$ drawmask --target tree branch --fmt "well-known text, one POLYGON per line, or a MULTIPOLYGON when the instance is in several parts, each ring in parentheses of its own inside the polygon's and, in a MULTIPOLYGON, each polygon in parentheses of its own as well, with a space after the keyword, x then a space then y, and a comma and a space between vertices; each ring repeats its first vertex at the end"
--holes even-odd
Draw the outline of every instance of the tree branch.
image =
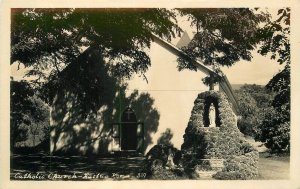
MULTIPOLYGON (((57 58, 55 55, 54 57, 54 65, 59 74, 61 73, 61 72, 58 67, 57 58)), ((56 52, 54 53, 58 56, 58 54, 56 52)))
POLYGON ((20 68, 20 64, 22 63, 18 62, 18 65, 17 70, 21 69, 20 68))

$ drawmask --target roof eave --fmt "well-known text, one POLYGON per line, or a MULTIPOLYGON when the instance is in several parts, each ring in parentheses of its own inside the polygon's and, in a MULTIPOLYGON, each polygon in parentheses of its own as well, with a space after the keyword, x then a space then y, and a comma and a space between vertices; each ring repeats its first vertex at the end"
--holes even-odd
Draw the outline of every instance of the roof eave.
POLYGON ((154 34, 152 34, 154 42, 155 42, 166 49, 170 52, 177 56, 183 57, 188 59, 194 63, 195 63, 196 67, 203 72, 208 75, 215 75, 223 79, 219 82, 219 86, 227 95, 229 99, 232 103, 233 107, 233 110, 237 116, 238 112, 238 105, 237 100, 235 96, 232 88, 226 76, 217 73, 213 70, 205 65, 201 62, 197 60, 194 60, 191 58, 185 53, 174 45, 164 40, 158 36, 154 34))

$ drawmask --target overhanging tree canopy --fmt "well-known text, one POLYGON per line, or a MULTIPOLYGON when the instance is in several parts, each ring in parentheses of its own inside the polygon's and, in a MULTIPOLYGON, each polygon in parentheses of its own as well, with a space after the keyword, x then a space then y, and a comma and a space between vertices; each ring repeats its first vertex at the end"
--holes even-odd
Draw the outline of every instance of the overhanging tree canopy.
MULTIPOLYGON (((250 61, 252 57, 251 52, 255 47, 258 42, 256 35, 259 28, 259 24, 268 20, 268 14, 260 12, 254 13, 257 11, 246 8, 212 8, 206 9, 179 9, 182 15, 187 15, 190 21, 192 26, 196 28, 196 33, 194 37, 187 47, 183 47, 182 50, 191 57, 195 59, 199 59, 207 65, 213 65, 217 71, 220 71, 217 66, 231 66, 238 61, 242 59, 250 61)), ((196 67, 188 61, 182 58, 179 58, 179 69, 196 69, 196 67)))
POLYGON ((270 89, 275 92, 275 96, 273 100, 272 105, 276 110, 270 112, 266 115, 262 125, 262 133, 261 140, 266 142, 266 146, 271 149, 272 152, 280 153, 285 152, 290 152, 290 89, 291 85, 290 80, 290 66, 291 62, 290 57, 290 8, 284 8, 278 10, 277 19, 273 21, 269 21, 265 27, 260 30, 259 35, 261 42, 261 46, 259 53, 263 55, 271 54, 271 59, 275 59, 280 64, 284 65, 284 69, 282 70, 273 77, 266 86, 269 90, 270 89))
POLYGON ((110 59, 114 64, 114 72, 116 76, 125 77, 129 77, 134 73, 142 74, 147 70, 151 63, 147 54, 144 50, 149 47, 152 40, 152 33, 169 40, 181 31, 176 22, 175 13, 172 11, 164 9, 12 9, 11 42, 12 49, 11 54, 11 64, 16 61, 20 61, 27 67, 31 66, 33 68, 27 75, 37 75, 41 77, 46 77, 41 70, 52 68, 49 76, 55 76, 67 65, 76 59, 80 53, 80 49, 84 46, 92 46, 102 51, 102 56, 110 59))
POLYGON ((291 64, 290 55, 290 8, 278 9, 278 18, 274 21, 269 21, 264 28, 261 29, 258 36, 261 42, 261 46, 258 52, 263 55, 271 55, 271 59, 276 59, 278 63, 286 66, 270 80, 266 87, 269 89, 273 90, 276 94, 275 98, 273 102, 273 106, 280 112, 286 115, 285 121, 289 120, 290 102, 290 62, 291 64))

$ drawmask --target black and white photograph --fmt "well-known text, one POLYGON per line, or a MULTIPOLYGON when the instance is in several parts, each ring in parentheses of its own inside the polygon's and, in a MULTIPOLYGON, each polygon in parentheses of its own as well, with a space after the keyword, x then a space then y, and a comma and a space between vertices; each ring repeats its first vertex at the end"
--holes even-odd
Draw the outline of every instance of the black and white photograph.
MULTIPOLYGON (((6 153, 1 155, 8 158, 7 180, 12 183, 46 181, 51 184, 57 181, 68 181, 74 185, 83 181, 93 181, 100 185, 108 181, 125 183, 161 181, 181 182, 200 182, 235 181, 278 181, 287 182, 296 177, 292 170, 300 158, 295 156, 297 145, 292 145, 295 122, 290 119, 298 115, 292 113, 295 92, 291 95, 292 80, 291 71, 294 75, 292 53, 293 11, 293 6, 283 4, 279 6, 201 7, 180 6, 136 7, 109 6, 105 7, 69 7, 33 7, 18 7, 10 6, 6 14, 9 18, 7 33, 9 37, 8 62, 1 62, 7 65, 6 78, 8 99, 0 101, 8 104, 7 122, 1 126, 6 128, 6 153)), ((300 185, 285 185, 296 187, 300 185)))

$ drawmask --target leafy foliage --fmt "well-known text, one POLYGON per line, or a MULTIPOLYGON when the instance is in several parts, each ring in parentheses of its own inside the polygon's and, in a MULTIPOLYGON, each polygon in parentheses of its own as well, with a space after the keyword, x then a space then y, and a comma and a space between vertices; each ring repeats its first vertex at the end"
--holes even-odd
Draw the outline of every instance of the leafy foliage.
MULTIPOLYGON (((49 145, 49 139, 50 135, 49 130, 50 121, 49 117, 50 111, 49 113, 49 108, 42 99, 41 99, 36 95, 34 95, 30 100, 32 101, 32 105, 34 109, 34 112, 31 112, 31 114, 29 117, 31 125, 28 128, 28 136, 29 141, 26 143, 29 145, 33 146, 33 147, 37 145, 41 142, 45 142, 49 145)), ((47 152, 48 150, 50 148, 47 148, 47 152)))
POLYGON ((161 135, 158 139, 157 142, 157 144, 160 144, 169 146, 173 146, 172 142, 171 144, 171 140, 173 137, 173 131, 172 133, 171 129, 167 128, 161 135))
POLYGON ((146 155, 147 159, 147 167, 146 165, 147 174, 151 179, 168 180, 183 178, 186 176, 183 171, 182 167, 181 166, 181 152, 177 149, 172 146, 174 145, 158 144, 153 147, 150 150, 146 155))
POLYGON ((239 98, 239 102, 243 101, 241 99, 245 100, 244 101, 240 107, 242 107, 241 113, 241 117, 238 121, 238 126, 241 132, 246 135, 251 136, 255 138, 260 135, 260 127, 259 129, 261 118, 259 110, 260 111, 257 106, 256 103, 252 97, 246 94, 241 94, 244 96, 239 98), (251 99, 250 103, 246 101, 249 100, 251 99), (245 105, 247 106, 242 106, 245 105))
MULTIPOLYGON (((205 65, 214 65, 214 69, 218 69, 219 66, 230 66, 241 59, 248 60, 252 60, 251 52, 257 43, 256 33, 259 28, 259 23, 267 21, 268 16, 267 14, 259 13, 254 13, 254 11, 247 8, 231 9, 225 8, 209 9, 179 9, 182 15, 187 15, 191 22, 191 26, 195 27, 197 32, 192 40, 187 47, 181 49, 193 59, 200 59, 205 65)), ((196 70, 196 67, 188 61, 183 58, 179 58, 178 61, 180 70, 185 68, 189 69, 196 70)))
POLYGON ((11 64, 16 62, 21 63, 30 68, 26 76, 39 76, 36 81, 37 87, 43 96, 43 100, 51 104, 56 94, 64 88, 68 88, 78 95, 78 104, 80 104, 81 115, 85 118, 90 111, 96 112, 106 102, 112 101, 115 96, 116 91, 115 86, 124 78, 130 78, 133 73, 144 74, 151 64, 150 59, 146 52, 149 47, 152 40, 152 33, 169 40, 176 35, 180 34, 181 30, 177 25, 174 12, 166 9, 117 9, 12 9, 11 40, 11 64), (80 53, 88 47, 88 51, 82 54, 80 53), (95 60, 91 60, 91 58, 86 56, 92 56, 95 60))
POLYGON ((235 92, 239 92, 239 91, 247 93, 252 96, 252 97, 256 102, 258 107, 260 108, 269 107, 273 97, 275 97, 274 96, 273 92, 260 85, 252 84, 245 84, 237 91, 235 92))
POLYGON ((11 133, 11 145, 12 151, 15 146, 25 145, 30 146, 36 146, 40 142, 48 138, 46 135, 48 134, 46 130, 49 126, 49 109, 45 104, 35 93, 30 84, 25 81, 15 82, 17 81, 11 81, 11 119, 11 127, 10 125, 11 133))
POLYGON ((149 58, 145 51, 149 47, 152 40, 152 33, 169 40, 182 30, 177 26, 174 12, 164 9, 12 9, 12 23, 11 44, 12 48, 11 55, 11 63, 18 61, 22 62, 26 67, 31 67, 32 71, 27 75, 37 75, 46 80, 48 76, 44 74, 43 70, 48 70, 50 76, 57 76, 64 67, 74 61, 78 56, 83 47, 91 46, 101 51, 103 57, 107 57, 114 66, 113 72, 120 77, 129 77, 134 73, 142 74, 147 70, 151 63, 149 58))
POLYGON ((264 120, 261 127, 262 130, 261 139, 271 151, 273 153, 289 153, 290 149, 290 122, 285 120, 284 119, 284 115, 275 110, 266 113, 264 120))
MULTIPOLYGON (((286 8, 278 10, 278 14, 279 18, 274 21, 270 21, 265 27, 261 29, 258 36, 261 41, 261 47, 258 52, 263 55, 271 54, 271 59, 277 59, 278 64, 285 64, 285 68, 273 77, 269 82, 266 87, 272 90, 276 93, 273 104, 274 107, 278 108, 282 106, 289 106, 290 100, 290 39, 290 8, 286 8)), ((285 110, 289 110, 289 107, 288 108, 285 110)))
POLYGON ((285 9, 280 9, 278 10, 278 14, 279 18, 274 21, 269 21, 264 27, 260 29, 258 33, 258 37, 261 43, 261 46, 258 52, 263 55, 271 54, 271 59, 277 59, 277 62, 281 64, 285 63, 289 65, 290 63, 290 8, 283 8, 285 9))
POLYGON ((274 94, 270 91, 261 86, 253 84, 254 85, 249 85, 245 84, 240 89, 235 91, 239 102, 239 115, 242 117, 238 121, 238 127, 242 133, 253 137, 257 140, 259 140, 261 135, 261 129, 262 131, 261 125, 263 120, 266 113, 275 109, 271 105, 274 94))
POLYGON ((271 111, 266 115, 262 125, 263 131, 261 140, 266 142, 267 147, 271 148, 271 152, 281 153, 282 152, 289 152, 290 118, 290 62, 291 64, 290 55, 290 8, 284 8, 278 10, 278 18, 274 21, 270 21, 265 27, 261 29, 258 36, 261 41, 261 47, 258 52, 263 55, 271 54, 271 59, 276 59, 279 64, 283 64, 285 65, 284 69, 275 75, 269 82, 266 86, 269 89, 275 92, 275 96, 273 100, 272 105, 275 109, 275 111, 271 111))
POLYGON ((276 94, 272 103, 273 107, 279 112, 283 114, 284 114, 284 119, 285 121, 289 121, 290 117, 289 118, 290 110, 290 66, 286 66, 283 70, 274 76, 269 82, 266 87, 274 91, 276 94))
POLYGON ((224 162, 225 166, 225 170, 224 168, 221 172, 219 172, 212 176, 217 179, 224 180, 238 180, 255 179, 258 174, 258 161, 259 155, 257 151, 251 151, 254 149, 250 150, 247 154, 239 156, 234 156, 230 159, 228 159, 224 162))
POLYGON ((21 142, 26 140, 28 136, 27 133, 26 125, 30 125, 30 120, 29 120, 27 115, 31 112, 32 112, 32 101, 30 101, 30 96, 31 98, 34 94, 29 84, 24 81, 19 82, 11 81, 11 93, 10 100, 11 104, 10 107, 11 111, 10 116, 10 121, 11 127, 10 125, 11 133, 11 145, 15 145, 17 142, 21 142))

